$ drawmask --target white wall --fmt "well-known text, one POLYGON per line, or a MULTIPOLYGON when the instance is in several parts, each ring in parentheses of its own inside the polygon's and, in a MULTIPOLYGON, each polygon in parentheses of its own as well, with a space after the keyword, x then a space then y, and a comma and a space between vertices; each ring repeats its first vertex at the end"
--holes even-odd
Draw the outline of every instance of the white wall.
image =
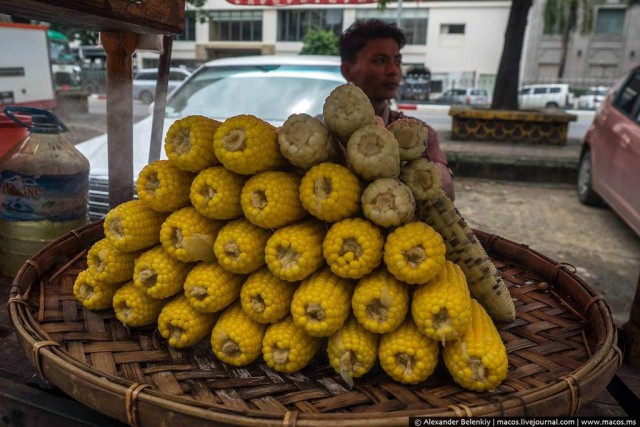
POLYGON ((452 74, 452 79, 455 80, 453 73, 469 75, 475 73, 476 83, 481 75, 496 75, 503 47, 504 34, 509 16, 510 2, 439 2, 429 3, 430 8, 426 52, 426 64, 434 74, 452 74), (440 34, 442 24, 465 24, 465 35, 440 34))
MULTIPOLYGON (((431 69, 434 76, 443 76, 444 90, 460 80, 472 81, 468 84, 478 83, 482 75, 484 80, 489 79, 497 73, 511 1, 505 0, 480 1, 470 0, 466 1, 432 1, 415 3, 403 2, 403 16, 410 16, 412 8, 429 8, 427 45, 408 45, 403 50, 403 62, 407 64, 423 64, 431 69), (460 24, 465 23, 465 34, 459 37, 440 34, 440 24, 460 24)), ((302 42, 277 42, 277 12, 279 8, 254 6, 235 6, 224 0, 208 0, 203 8, 211 10, 263 10, 263 42, 213 42, 218 45, 252 46, 263 45, 275 46, 275 54, 297 54, 302 47, 302 42)), ((208 24, 198 23, 196 29, 196 42, 181 42, 174 45, 174 58, 196 58, 196 44, 201 45, 209 44, 208 24)), ((355 21, 357 9, 374 9, 376 4, 364 4, 347 7, 335 5, 322 7, 344 9, 343 18, 344 30, 355 21)), ((389 10, 395 13, 398 2, 392 2, 387 5, 389 10)), ((317 6, 296 6, 296 8, 313 9, 317 6)))

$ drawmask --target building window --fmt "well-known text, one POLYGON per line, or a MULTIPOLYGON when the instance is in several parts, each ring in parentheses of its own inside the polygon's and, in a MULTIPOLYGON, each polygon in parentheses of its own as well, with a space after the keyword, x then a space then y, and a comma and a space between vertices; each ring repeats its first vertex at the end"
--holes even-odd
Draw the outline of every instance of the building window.
POLYGON ((465 24, 441 24, 440 27, 440 34, 460 35, 464 35, 465 33, 465 24))
POLYGON ((185 11, 185 27, 183 33, 175 36, 174 40, 179 41, 195 41, 196 21, 196 11, 185 11))
POLYGON ((302 41, 304 37, 310 30, 315 29, 326 31, 331 31, 339 37, 342 31, 343 9, 308 10, 278 10, 278 41, 302 41))
POLYGON ((208 14, 210 18, 210 30, 209 39, 212 41, 262 41, 262 11, 210 11, 208 14))
POLYGON ((625 16, 625 8, 598 8, 597 13, 595 32, 598 35, 621 35, 623 32, 625 16))
MULTIPOLYGON (((403 9, 400 27, 404 32, 407 40, 407 44, 412 45, 425 45, 427 41, 428 13, 428 9, 403 9)), ((356 19, 367 19, 376 18, 388 22, 397 23, 397 11, 387 9, 383 11, 376 10, 357 10, 356 15, 356 19)))

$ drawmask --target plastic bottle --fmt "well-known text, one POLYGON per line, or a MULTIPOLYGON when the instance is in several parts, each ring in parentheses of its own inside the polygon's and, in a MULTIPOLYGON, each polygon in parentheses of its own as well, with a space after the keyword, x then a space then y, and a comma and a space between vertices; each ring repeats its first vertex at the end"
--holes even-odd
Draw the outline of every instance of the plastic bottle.
POLYGON ((7 106, 3 109, 7 116, 29 130, 30 134, 20 143, 7 152, 0 160, 0 270, 4 275, 13 277, 27 260, 49 242, 87 223, 89 161, 62 135, 69 130, 56 116, 47 111, 32 108, 7 106), (31 126, 27 125, 14 114, 31 115, 31 126))

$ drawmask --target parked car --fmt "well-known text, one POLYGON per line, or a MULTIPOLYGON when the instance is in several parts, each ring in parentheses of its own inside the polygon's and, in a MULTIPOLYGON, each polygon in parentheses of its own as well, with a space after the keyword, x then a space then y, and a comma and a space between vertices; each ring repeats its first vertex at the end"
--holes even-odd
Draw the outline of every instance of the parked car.
POLYGON ((580 201, 588 205, 596 205, 605 202, 640 236, 640 192, 638 188, 640 181, 640 67, 636 67, 611 90, 607 94, 590 127, 585 136, 581 153, 578 180, 578 196, 580 201))
POLYGON ((604 99, 609 88, 601 86, 596 87, 590 87, 586 92, 586 93, 578 97, 578 109, 586 109, 593 110, 598 108, 601 103, 604 99))
POLYGON ((457 89, 449 89, 442 93, 443 94, 434 101, 438 104, 449 104, 484 105, 489 104, 489 97, 488 93, 485 89, 475 88, 459 88, 457 89))
MULTIPOLYGON (((156 85, 158 78, 158 69, 141 69, 133 76, 133 98, 141 100, 144 104, 150 104, 155 99, 156 85)), ((169 93, 179 86, 185 79, 191 75, 191 72, 182 68, 171 68, 170 67, 167 92, 169 93)))
MULTIPOLYGON (((229 117, 241 114, 251 114, 268 121, 278 127, 293 113, 321 114, 325 99, 336 86, 346 83, 340 71, 340 61, 338 57, 318 56, 298 56, 290 57, 268 56, 255 56, 219 59, 207 63, 199 68, 168 96, 162 136, 175 121, 189 115, 203 115, 222 121, 229 117)), ((92 219, 104 216, 108 210, 108 172, 107 139, 106 134, 75 145, 89 160, 91 169, 90 176, 90 215, 92 219)), ((134 180, 149 161, 150 143, 153 117, 149 116, 134 124, 133 158, 134 180)), ((167 159, 162 149, 161 159, 167 159)))
POLYGON ((518 99, 520 109, 526 109, 555 108, 573 108, 574 97, 568 84, 537 84, 535 85, 527 85, 523 86, 519 93, 518 99))

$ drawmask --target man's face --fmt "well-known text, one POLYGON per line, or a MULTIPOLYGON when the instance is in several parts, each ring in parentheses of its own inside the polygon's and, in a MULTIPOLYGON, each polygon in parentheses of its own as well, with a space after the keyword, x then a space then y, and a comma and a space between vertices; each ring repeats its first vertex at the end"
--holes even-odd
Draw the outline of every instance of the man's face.
POLYGON ((371 39, 357 55, 355 62, 343 62, 341 69, 342 73, 347 80, 362 89, 372 102, 390 99, 395 96, 402 76, 401 67, 402 58, 399 46, 395 40, 391 38, 371 39))

